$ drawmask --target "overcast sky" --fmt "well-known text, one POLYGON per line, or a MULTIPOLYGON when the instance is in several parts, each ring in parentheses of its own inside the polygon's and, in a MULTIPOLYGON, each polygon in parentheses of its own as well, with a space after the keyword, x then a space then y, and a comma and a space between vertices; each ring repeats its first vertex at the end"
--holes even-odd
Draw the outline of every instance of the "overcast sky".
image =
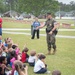
POLYGON ((75 0, 59 0, 57 1, 62 2, 68 4, 72 1, 75 1, 75 0))

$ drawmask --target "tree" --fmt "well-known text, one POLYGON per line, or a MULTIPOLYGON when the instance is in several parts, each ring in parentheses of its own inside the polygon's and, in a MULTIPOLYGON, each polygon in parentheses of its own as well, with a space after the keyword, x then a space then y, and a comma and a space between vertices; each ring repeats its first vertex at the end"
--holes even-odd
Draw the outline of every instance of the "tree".
POLYGON ((33 15, 37 16, 42 13, 52 12, 53 13, 57 11, 58 5, 58 1, 54 0, 18 0, 19 2, 18 1, 19 5, 18 10, 19 12, 23 12, 26 11, 24 12, 35 14, 33 15))
POLYGON ((60 7, 61 12, 62 11, 69 12, 75 10, 75 2, 73 1, 71 1, 70 4, 65 4, 61 3, 63 2, 59 3, 60 7))
POLYGON ((72 6, 71 10, 75 10, 75 2, 73 1, 71 1, 70 4, 71 8, 72 6))
POLYGON ((4 0, 0 0, 0 13, 4 12, 4 6, 5 8, 4 4, 4 0))
MULTIPOLYGON (((10 10, 14 10, 20 13, 25 12, 30 13, 36 16, 41 15, 39 14, 43 14, 49 12, 55 13, 57 10, 59 5, 58 1, 54 0, 0 0, 1 1, 1 4, 4 5, 5 9, 3 9, 3 7, 0 8, 1 9, 5 11, 10 10), (2 3, 6 3, 4 4, 2 4, 2 3)), ((2 12, 3 12, 3 11, 2 10, 2 12)))

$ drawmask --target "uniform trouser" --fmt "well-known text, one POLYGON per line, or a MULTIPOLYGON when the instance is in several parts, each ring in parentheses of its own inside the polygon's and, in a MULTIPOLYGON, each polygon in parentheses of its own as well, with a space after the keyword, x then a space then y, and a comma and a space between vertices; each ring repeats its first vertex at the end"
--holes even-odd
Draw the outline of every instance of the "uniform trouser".
POLYGON ((49 52, 51 49, 51 45, 55 51, 56 50, 56 46, 55 41, 56 43, 55 34, 54 33, 50 35, 50 34, 47 33, 47 42, 49 52))
POLYGON ((39 30, 33 30, 32 40, 33 39, 35 38, 35 33, 37 33, 37 37, 39 40, 39 30))

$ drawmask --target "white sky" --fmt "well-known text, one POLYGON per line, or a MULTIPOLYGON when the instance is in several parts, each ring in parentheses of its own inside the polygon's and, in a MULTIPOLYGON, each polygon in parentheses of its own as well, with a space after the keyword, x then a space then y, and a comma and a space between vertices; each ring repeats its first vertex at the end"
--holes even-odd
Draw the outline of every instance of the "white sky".
POLYGON ((75 1, 75 0, 59 0, 57 1, 62 2, 68 4, 72 1, 75 1))

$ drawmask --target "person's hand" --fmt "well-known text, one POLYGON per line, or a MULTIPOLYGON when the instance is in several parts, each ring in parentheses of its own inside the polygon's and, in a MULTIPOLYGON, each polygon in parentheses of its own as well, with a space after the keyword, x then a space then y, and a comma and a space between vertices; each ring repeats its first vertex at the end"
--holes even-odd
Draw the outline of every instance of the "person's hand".
POLYGON ((49 32, 50 36, 53 32, 51 31, 49 32))
POLYGON ((25 69, 25 75, 28 75, 28 71, 26 70, 28 70, 28 66, 27 66, 23 69, 25 69))
POLYGON ((17 64, 15 67, 15 68, 19 73, 21 69, 20 68, 17 64))
POLYGON ((28 71, 28 66, 27 66, 24 68, 26 72, 27 69, 28 71))
POLYGON ((3 69, 7 67, 6 66, 5 64, 1 64, 1 66, 3 69))
POLYGON ((36 30, 40 29, 38 28, 40 27, 36 27, 36 30))

